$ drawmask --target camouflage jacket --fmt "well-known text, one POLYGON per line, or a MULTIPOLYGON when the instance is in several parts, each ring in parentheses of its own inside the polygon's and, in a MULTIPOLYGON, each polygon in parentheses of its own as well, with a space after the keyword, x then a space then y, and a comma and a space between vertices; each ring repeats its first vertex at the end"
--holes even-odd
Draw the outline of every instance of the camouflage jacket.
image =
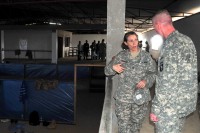
POLYGON ((152 102, 152 107, 151 109, 153 113, 159 117, 169 116, 174 117, 178 117, 180 118, 188 115, 193 112, 196 108, 197 96, 197 58, 195 47, 191 39, 188 37, 182 34, 177 31, 172 32, 165 41, 158 62, 158 76, 156 80, 155 96, 152 102))
POLYGON ((105 74, 108 76, 113 76, 116 74, 117 74, 113 69, 113 65, 120 64, 118 63, 123 63, 123 67, 126 69, 121 73, 119 74, 119 78, 118 87, 114 95, 114 98, 122 102, 134 103, 133 102, 133 94, 137 83, 142 80, 146 80, 147 81, 146 88, 146 95, 148 95, 148 102, 151 98, 150 97, 149 89, 153 84, 155 80, 155 72, 156 70, 155 63, 151 57, 150 54, 145 51, 141 51, 134 59, 129 51, 130 50, 123 50, 116 55, 115 58, 111 60, 105 68, 105 74))

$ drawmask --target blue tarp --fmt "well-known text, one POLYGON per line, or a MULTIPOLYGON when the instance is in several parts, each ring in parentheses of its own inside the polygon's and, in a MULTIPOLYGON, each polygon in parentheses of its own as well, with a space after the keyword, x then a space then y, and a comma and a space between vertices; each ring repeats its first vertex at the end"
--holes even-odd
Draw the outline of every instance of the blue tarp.
POLYGON ((19 78, 23 78, 24 74, 24 65, 22 64, 0 64, 0 76, 10 76, 10 77, 14 76, 12 77, 17 76, 19 78))
MULTIPOLYGON (((74 78, 74 65, 66 65, 44 64, 0 64, 0 77, 3 77, 0 79, 3 79, 5 77, 11 77, 22 78, 24 77, 28 79, 56 79, 66 81, 72 81, 74 78)), ((77 67, 77 78, 87 78, 90 76, 89 73, 89 67, 77 67)))
MULTIPOLYGON (((0 85, 0 118, 17 119, 22 119, 29 120, 29 114, 33 111, 38 111, 39 115, 45 120, 50 121, 54 119, 59 122, 62 122, 71 124, 75 123, 74 117, 75 113, 74 111, 75 105, 74 100, 75 102, 75 95, 73 82, 74 76, 74 66, 70 65, 40 64, 0 64, 0 78, 1 76, 0 85), (36 82, 42 79, 46 82, 57 80, 58 83, 55 88, 50 89, 46 90, 41 87, 38 91, 38 88, 36 82), (22 86, 22 82, 25 84, 22 86)), ((77 70, 79 75, 76 76, 79 78, 89 78, 89 67, 78 67, 77 70)))
POLYGON ((25 72, 26 78, 31 79, 57 79, 56 70, 57 72, 56 67, 56 65, 49 65, 33 64, 29 64, 25 66, 25 72))
POLYGON ((44 120, 50 121, 54 119, 55 120, 60 122, 69 123, 74 123, 74 88, 72 83, 60 82, 56 88, 47 90, 37 90, 35 87, 35 81, 25 81, 25 86, 27 94, 26 95, 27 97, 25 101, 25 106, 20 100, 20 92, 22 81, 14 80, 1 80, 0 82, 1 86, 0 97, 0 117, 3 118, 21 119, 23 113, 24 120, 28 120, 29 118, 29 114, 34 110, 38 112, 43 119, 44 120))
POLYGON ((23 111, 23 106, 21 102, 19 100, 19 90, 21 86, 21 81, 2 80, 0 82, 0 88, 1 86, 0 93, 0 117, 3 118, 11 118, 15 119, 17 118, 21 118, 21 115, 23 111))

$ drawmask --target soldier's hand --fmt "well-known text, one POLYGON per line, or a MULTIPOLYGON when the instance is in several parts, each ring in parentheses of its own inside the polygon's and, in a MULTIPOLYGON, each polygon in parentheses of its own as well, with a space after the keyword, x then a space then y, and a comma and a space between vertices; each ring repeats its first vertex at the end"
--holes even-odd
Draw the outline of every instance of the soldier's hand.
POLYGON ((121 66, 123 65, 121 64, 115 64, 117 65, 113 65, 113 70, 117 72, 118 73, 122 73, 123 72, 125 68, 121 66))
POLYGON ((146 80, 141 80, 136 86, 136 88, 141 89, 145 87, 146 85, 146 80))

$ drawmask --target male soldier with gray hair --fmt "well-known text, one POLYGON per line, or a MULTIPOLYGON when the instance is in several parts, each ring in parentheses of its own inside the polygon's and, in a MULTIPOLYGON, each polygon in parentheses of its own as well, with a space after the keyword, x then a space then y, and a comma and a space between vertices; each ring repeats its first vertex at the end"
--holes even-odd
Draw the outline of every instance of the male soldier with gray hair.
POLYGON ((156 128, 156 133, 179 133, 182 131, 186 116, 187 116, 196 110, 197 96, 197 64, 197 56, 195 47, 192 41, 189 37, 178 32, 174 27, 172 23, 172 18, 167 10, 162 10, 155 15, 152 20, 155 31, 165 38, 165 40, 161 54, 158 61, 158 75, 156 81, 156 88, 155 96, 152 102, 152 107, 150 117, 153 122, 155 122, 156 128))

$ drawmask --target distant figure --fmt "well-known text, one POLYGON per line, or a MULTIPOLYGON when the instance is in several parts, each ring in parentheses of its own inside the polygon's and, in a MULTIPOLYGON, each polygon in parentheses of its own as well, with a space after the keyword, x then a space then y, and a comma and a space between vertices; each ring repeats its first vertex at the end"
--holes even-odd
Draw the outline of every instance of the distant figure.
POLYGON ((146 42, 146 51, 149 52, 150 46, 149 48, 149 44, 146 40, 145 44, 146 42))
POLYGON ((99 49, 100 45, 100 41, 98 41, 96 45, 96 51, 97 59, 100 59, 99 53, 100 51, 100 47, 99 49))
POLYGON ((94 60, 96 56, 96 41, 94 40, 91 45, 90 47, 91 49, 91 59, 94 60))
POLYGON ((102 61, 105 61, 106 53, 106 45, 104 41, 104 39, 102 39, 102 41, 99 46, 99 55, 102 61))
POLYGON ((87 60, 88 58, 89 48, 89 44, 87 40, 86 41, 83 46, 84 56, 84 60, 87 60))
POLYGON ((139 48, 142 48, 142 41, 139 41, 139 45, 138 43, 139 48))
POLYGON ((77 46, 78 50, 78 60, 81 60, 81 55, 82 57, 83 48, 82 50, 83 47, 81 43, 81 42, 80 40, 77 46))

